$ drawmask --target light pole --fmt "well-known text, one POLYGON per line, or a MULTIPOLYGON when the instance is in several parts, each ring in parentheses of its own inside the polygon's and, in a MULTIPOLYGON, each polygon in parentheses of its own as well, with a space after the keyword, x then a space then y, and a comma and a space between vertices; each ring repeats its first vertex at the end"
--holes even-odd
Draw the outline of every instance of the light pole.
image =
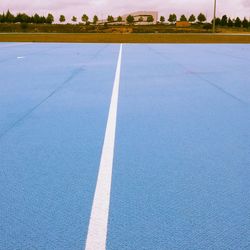
POLYGON ((216 19, 216 0, 214 0, 214 12, 213 25, 213 33, 215 33, 215 29, 216 19))

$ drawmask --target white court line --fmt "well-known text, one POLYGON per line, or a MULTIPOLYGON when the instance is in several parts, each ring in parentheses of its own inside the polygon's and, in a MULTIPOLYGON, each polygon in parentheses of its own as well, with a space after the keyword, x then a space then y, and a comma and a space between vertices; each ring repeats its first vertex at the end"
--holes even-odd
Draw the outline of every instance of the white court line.
POLYGON ((4 48, 2 49, 6 48, 15 47, 26 45, 32 44, 30 43, 13 43, 9 44, 11 43, 5 44, 2 45, 1 41, 0 43, 0 49, 4 48))
POLYGON ((122 52, 122 45, 121 43, 120 48, 115 77, 108 118, 104 141, 99 169, 98 177, 96 187, 92 208, 89 224, 85 248, 85 250, 106 250, 106 245, 107 231, 109 211, 112 176, 113 161, 116 127, 117 111, 119 90, 120 74, 121 70, 122 52))

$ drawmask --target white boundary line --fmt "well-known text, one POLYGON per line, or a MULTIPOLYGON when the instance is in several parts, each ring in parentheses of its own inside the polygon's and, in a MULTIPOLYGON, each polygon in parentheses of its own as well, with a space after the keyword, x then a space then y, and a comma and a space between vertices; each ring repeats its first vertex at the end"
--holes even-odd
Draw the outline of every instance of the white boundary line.
MULTIPOLYGON (((33 44, 31 43, 27 43, 13 42, 0 42, 0 48, 1 49, 13 47, 16 47, 26 45, 33 44), (3 46, 1 46, 2 45, 3 43, 3 46)), ((2 32, 1 34, 3 34, 2 32)))
POLYGON ((106 250, 106 245, 107 231, 109 211, 112 176, 113 161, 116 127, 117 111, 119 90, 120 74, 121 70, 122 52, 122 45, 121 43, 120 48, 115 77, 108 118, 104 141, 101 158, 98 176, 91 214, 89 224, 85 248, 85 250, 106 250))

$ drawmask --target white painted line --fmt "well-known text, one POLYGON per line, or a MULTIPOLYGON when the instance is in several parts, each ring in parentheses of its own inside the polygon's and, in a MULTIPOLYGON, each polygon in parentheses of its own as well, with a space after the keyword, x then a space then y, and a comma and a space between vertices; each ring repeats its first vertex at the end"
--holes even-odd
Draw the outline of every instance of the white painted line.
MULTIPOLYGON (((17 43, 14 42, 14 43, 1 44, 0 47, 0 49, 4 48, 3 49, 5 48, 14 47, 26 45, 30 44, 32 43, 19 43, 21 42, 17 43)), ((9 33, 0 33, 3 34, 11 34, 9 33)))
POLYGON ((114 149, 116 128, 117 112, 119 90, 120 74, 121 70, 122 52, 122 45, 121 43, 120 48, 115 77, 108 118, 104 141, 101 158, 98 176, 91 214, 89 224, 87 237, 86 241, 85 250, 106 250, 106 245, 107 231, 109 211, 112 176, 114 149))
POLYGON ((16 58, 18 59, 23 59, 24 57, 23 56, 19 56, 19 57, 16 58))

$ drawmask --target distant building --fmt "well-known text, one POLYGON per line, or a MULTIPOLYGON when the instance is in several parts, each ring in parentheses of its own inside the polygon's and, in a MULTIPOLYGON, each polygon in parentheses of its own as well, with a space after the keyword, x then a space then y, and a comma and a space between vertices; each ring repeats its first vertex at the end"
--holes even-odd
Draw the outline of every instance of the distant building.
POLYGON ((190 27, 191 25, 191 23, 187 21, 177 21, 176 23, 176 27, 181 27, 185 28, 186 27, 190 27))
MULTIPOLYGON (((145 25, 150 23, 147 20, 149 16, 152 16, 154 21, 149 24, 156 24, 158 20, 158 12, 154 11, 139 11, 137 12, 129 13, 122 16, 122 22, 117 22, 117 17, 116 17, 114 22, 113 22, 109 24, 118 24, 116 25, 122 24, 126 24, 127 22, 126 20, 129 15, 133 16, 134 18, 134 23, 137 25, 145 25)), ((108 19, 103 19, 105 20, 100 20, 96 23, 99 24, 109 23, 107 20, 108 19)))
POLYGON ((130 15, 134 17, 135 23, 136 24, 148 24, 147 19, 150 15, 151 16, 153 17, 153 21, 152 24, 156 24, 158 20, 158 12, 154 11, 137 11, 139 12, 135 12, 127 14, 122 16, 123 21, 126 21, 126 18, 130 15))

